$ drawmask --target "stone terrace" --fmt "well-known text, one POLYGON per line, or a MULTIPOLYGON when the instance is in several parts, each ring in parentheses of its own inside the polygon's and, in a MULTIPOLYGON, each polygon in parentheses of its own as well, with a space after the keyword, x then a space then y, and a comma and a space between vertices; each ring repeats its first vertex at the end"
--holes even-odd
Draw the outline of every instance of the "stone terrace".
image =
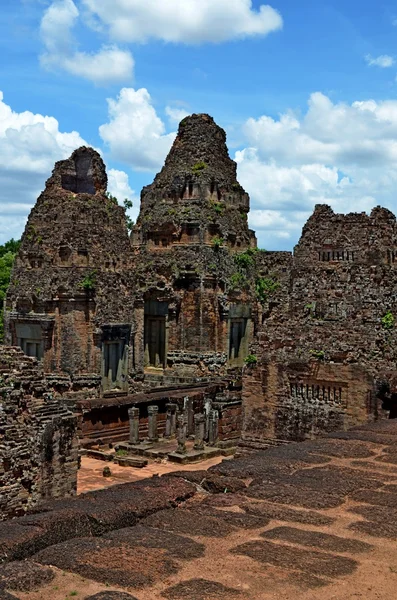
POLYGON ((383 421, 314 441, 295 443, 223 462, 207 471, 181 472, 122 485, 43 505, 40 512, 0 524, 0 598, 64 600, 70 596, 95 600, 161 600, 198 600, 337 599, 394 600, 397 583, 397 422, 383 421))

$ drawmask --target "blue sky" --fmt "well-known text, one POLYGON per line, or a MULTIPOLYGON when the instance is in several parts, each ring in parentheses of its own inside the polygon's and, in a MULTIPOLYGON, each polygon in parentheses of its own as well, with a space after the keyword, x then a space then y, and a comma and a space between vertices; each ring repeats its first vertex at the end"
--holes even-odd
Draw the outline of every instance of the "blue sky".
POLYGON ((3 0, 0 27, 0 50, 3 58, 0 73, 0 243, 21 235, 30 209, 49 176, 55 161, 69 156, 74 148, 86 142, 101 151, 107 165, 111 192, 121 199, 127 196, 133 200, 132 218, 137 216, 140 188, 152 181, 173 142, 179 118, 194 112, 208 112, 226 130, 230 155, 237 160, 239 180, 251 196, 250 226, 256 230, 260 246, 269 249, 291 249, 300 236, 301 228, 316 203, 329 203, 337 212, 368 211, 379 203, 397 212, 395 188, 397 180, 397 2, 286 0, 275 0, 268 5, 256 0, 3 0))

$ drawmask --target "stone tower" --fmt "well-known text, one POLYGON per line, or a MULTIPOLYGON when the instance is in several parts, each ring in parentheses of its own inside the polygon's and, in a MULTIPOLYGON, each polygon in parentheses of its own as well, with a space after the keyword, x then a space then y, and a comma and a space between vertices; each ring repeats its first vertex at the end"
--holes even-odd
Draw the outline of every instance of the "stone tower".
POLYGON ((232 288, 231 279, 236 270, 233 254, 257 248, 254 232, 248 230, 249 197, 236 179, 236 164, 229 156, 226 144, 226 134, 208 114, 196 114, 184 119, 180 124, 177 137, 161 171, 152 184, 144 188, 141 195, 141 209, 133 234, 133 242, 136 258, 138 280, 135 288, 141 290, 140 303, 136 308, 140 345, 137 349, 141 359, 141 368, 147 371, 160 370, 186 378, 193 378, 224 374, 229 366, 241 365, 247 352, 250 332, 251 304, 246 292, 232 288))
POLYGON ((25 353, 42 360, 45 371, 77 376, 92 374, 94 382, 98 379, 105 356, 101 349, 107 341, 105 324, 113 322, 126 324, 122 336, 128 347, 132 318, 132 304, 128 301, 124 275, 130 263, 131 252, 124 210, 107 197, 107 178, 104 162, 93 148, 81 147, 74 152, 69 159, 58 162, 30 214, 22 239, 21 248, 17 257, 7 298, 6 315, 9 343, 21 346, 25 353))

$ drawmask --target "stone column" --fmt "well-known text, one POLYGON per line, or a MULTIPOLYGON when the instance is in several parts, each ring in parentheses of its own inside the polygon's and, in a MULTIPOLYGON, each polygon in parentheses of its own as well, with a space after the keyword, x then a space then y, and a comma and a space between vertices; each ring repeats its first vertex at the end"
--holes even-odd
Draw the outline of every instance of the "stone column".
POLYGON ((176 432, 176 417, 177 405, 173 403, 167 403, 166 406, 167 411, 166 416, 166 420, 165 437, 170 438, 175 436, 176 432))
POLYGON ((139 408, 133 407, 128 410, 130 432, 129 439, 130 444, 134 444, 135 445, 140 443, 139 436, 139 408))
POLYGON ((219 435, 219 413, 215 410, 211 410, 209 413, 209 428, 208 443, 211 445, 216 445, 219 435))
POLYGON ((187 451, 186 446, 186 440, 187 426, 186 419, 184 414, 179 414, 177 418, 178 426, 177 434, 178 442, 177 453, 182 454, 186 454, 187 451))
POLYGON ((194 449, 199 451, 204 449, 205 422, 205 415, 200 413, 194 415, 195 430, 195 438, 194 449))
POLYGON ((148 406, 148 437, 149 441, 154 442, 158 442, 158 433, 157 420, 158 410, 159 410, 157 406, 148 406))
POLYGON ((194 416, 193 403, 193 399, 188 396, 184 398, 184 409, 186 413, 187 417, 187 435, 189 436, 194 434, 194 416))
POLYGON ((209 437, 209 415, 212 408, 212 401, 211 399, 207 397, 204 401, 204 414, 206 418, 205 421, 205 434, 204 438, 207 442, 208 441, 209 437))

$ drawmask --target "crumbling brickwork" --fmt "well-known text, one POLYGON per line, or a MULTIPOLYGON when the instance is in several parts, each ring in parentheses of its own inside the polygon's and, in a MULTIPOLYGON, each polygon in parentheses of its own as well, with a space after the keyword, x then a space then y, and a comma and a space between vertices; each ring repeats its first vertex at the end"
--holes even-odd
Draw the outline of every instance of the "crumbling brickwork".
POLYGON ((78 450, 76 423, 76 417, 64 404, 55 382, 50 383, 45 378, 35 359, 27 356, 18 348, 8 347, 0 347, 0 520, 22 514, 37 504, 41 499, 70 496, 76 494, 77 480, 78 450))
POLYGON ((187 386, 199 383, 226 382, 238 378, 252 337, 257 306, 255 300, 255 285, 257 253, 255 235, 248 227, 249 197, 236 179, 236 164, 228 155, 225 132, 207 115, 194 115, 181 121, 177 137, 163 168, 152 184, 142 190, 140 215, 130 240, 124 212, 107 193, 107 175, 102 159, 93 149, 81 147, 67 160, 58 162, 28 219, 7 297, 5 317, 8 343, 21 346, 25 353, 41 360, 44 372, 71 379, 76 401, 84 399, 84 395, 102 397, 107 412, 114 414, 108 428, 118 428, 117 398, 144 392, 159 386, 187 386))
POLYGON ((396 359, 396 338, 393 315, 397 315, 395 296, 396 219, 389 210, 377 207, 370 214, 335 214, 329 206, 318 205, 303 230, 302 236, 291 257, 287 276, 276 293, 284 297, 265 318, 254 342, 253 351, 258 357, 258 366, 246 370, 244 390, 245 417, 243 443, 252 446, 280 441, 301 440, 329 431, 346 428, 385 416, 377 391, 379 381, 388 380, 392 382, 396 359))
POLYGON ((317 206, 294 253, 258 251, 255 235, 248 227, 249 196, 236 179, 236 163, 229 157, 225 133, 209 115, 199 114, 184 118, 162 171, 142 191, 139 217, 129 237, 124 211, 107 193, 107 174, 102 159, 93 149, 81 147, 67 160, 56 163, 54 170, 30 215, 15 266, 5 308, 7 341, 40 360, 45 373, 63 381, 66 400, 80 411, 81 434, 128 435, 128 408, 142 401, 151 404, 154 390, 168 388, 163 400, 172 396, 172 390, 217 384, 213 404, 219 414, 219 433, 225 443, 238 439, 243 420, 243 444, 251 446, 301 439, 382 417, 397 400, 394 372, 396 359, 394 325, 397 252, 397 229, 394 214, 378 206, 370 214, 337 215, 327 206, 317 206), (95 404, 91 426, 86 418, 95 404), (241 390, 245 400, 242 415, 241 390))

